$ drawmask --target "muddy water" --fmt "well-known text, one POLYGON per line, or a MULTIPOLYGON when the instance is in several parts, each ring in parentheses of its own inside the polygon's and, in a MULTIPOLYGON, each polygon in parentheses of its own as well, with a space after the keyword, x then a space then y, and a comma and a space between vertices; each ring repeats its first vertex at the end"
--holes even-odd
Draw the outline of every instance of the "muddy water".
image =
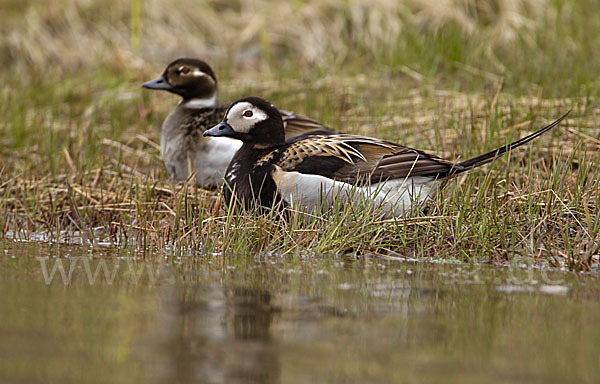
POLYGON ((394 382, 469 383, 552 383, 600 381, 600 287, 596 276, 528 269, 524 264, 511 268, 411 262, 373 258, 360 259, 333 256, 201 255, 174 257, 147 254, 144 262, 137 253, 73 246, 0 242, 0 383, 390 383, 394 382))

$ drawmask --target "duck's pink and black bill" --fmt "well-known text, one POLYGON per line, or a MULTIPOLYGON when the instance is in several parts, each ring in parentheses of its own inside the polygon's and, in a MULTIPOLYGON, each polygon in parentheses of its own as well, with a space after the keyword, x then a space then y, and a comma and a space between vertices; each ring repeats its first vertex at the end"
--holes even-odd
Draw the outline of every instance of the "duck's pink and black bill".
POLYGON ((232 137, 237 135, 237 134, 229 124, 225 122, 222 122, 217 125, 211 128, 204 132, 203 136, 222 137, 232 137))
POLYGON ((144 88, 159 90, 170 90, 172 87, 163 76, 161 76, 153 80, 143 83, 142 86, 144 88))

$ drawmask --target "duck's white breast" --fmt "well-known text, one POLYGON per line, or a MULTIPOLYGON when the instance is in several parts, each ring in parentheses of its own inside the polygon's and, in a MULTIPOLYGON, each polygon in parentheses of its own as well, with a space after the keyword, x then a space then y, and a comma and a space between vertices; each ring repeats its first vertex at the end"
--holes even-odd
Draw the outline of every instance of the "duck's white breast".
POLYGON ((216 186, 222 184, 226 170, 233 157, 242 144, 239 140, 224 138, 206 138, 207 144, 203 149, 196 154, 196 176, 198 185, 205 185, 216 186))

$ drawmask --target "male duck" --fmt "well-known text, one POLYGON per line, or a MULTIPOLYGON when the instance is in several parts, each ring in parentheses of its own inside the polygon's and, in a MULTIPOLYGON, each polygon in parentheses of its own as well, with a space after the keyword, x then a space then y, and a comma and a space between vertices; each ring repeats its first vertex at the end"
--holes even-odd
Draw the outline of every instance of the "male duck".
POLYGON ((534 139, 558 125, 569 112, 545 127, 517 141, 465 161, 454 163, 424 152, 387 141, 374 138, 343 134, 323 134, 301 137, 286 141, 284 124, 279 110, 267 101, 257 97, 247 97, 234 102, 228 109, 222 122, 204 132, 204 136, 236 138, 243 143, 229 165, 225 175, 224 197, 229 204, 233 196, 248 207, 257 203, 264 207, 272 207, 279 203, 300 207, 304 210, 312 211, 331 204, 335 197, 345 201, 357 198, 368 198, 387 217, 399 217, 410 211, 413 205, 422 203, 433 195, 442 181, 450 177, 489 163, 501 155, 534 139))

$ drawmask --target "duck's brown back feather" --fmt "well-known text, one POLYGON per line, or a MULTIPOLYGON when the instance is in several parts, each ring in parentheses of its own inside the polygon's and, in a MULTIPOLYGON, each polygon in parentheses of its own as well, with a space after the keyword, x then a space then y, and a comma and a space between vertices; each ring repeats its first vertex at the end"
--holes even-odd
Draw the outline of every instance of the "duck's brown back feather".
POLYGON ((284 170, 319 175, 342 181, 353 182, 357 180, 376 182, 383 180, 420 176, 427 176, 435 178, 443 178, 455 175, 491 162, 503 154, 535 139, 556 126, 568 115, 569 111, 554 122, 523 138, 504 146, 462 162, 454 163, 412 148, 406 147, 390 142, 373 138, 349 135, 316 135, 305 137, 300 137, 265 155, 257 161, 256 166, 275 164, 284 170))

